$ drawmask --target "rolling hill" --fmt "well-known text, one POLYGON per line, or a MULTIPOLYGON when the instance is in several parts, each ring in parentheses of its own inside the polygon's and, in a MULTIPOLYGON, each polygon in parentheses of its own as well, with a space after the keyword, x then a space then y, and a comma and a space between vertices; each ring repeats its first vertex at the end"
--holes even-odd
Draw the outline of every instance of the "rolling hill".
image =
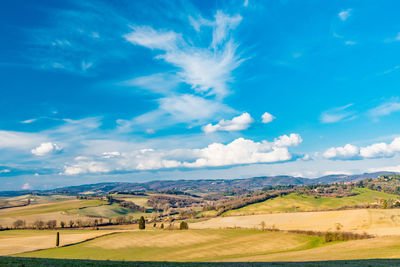
POLYGON ((235 190, 259 190, 266 186, 283 185, 300 185, 321 184, 356 181, 369 178, 376 178, 384 174, 391 174, 391 172, 377 172, 375 173, 367 173, 355 175, 329 175, 313 179, 289 176, 269 176, 255 177, 243 179, 220 179, 186 180, 161 180, 142 183, 128 183, 116 182, 92 184, 73 186, 47 190, 36 190, 6 191, 0 192, 0 197, 9 197, 30 194, 38 194, 51 195, 55 194, 74 195, 90 192, 96 194, 106 194, 117 191, 121 192, 142 191, 164 191, 168 190, 183 191, 210 192, 223 192, 235 190))

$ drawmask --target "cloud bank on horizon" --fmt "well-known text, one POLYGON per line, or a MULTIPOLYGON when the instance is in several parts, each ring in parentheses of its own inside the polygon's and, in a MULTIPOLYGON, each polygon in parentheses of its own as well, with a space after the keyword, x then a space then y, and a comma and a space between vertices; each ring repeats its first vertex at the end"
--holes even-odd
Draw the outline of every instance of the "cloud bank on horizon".
POLYGON ((272 4, 246 0, 222 2, 160 1, 126 1, 118 2, 62 0, 56 3, 37 1, 21 6, 14 2, 2 3, 0 32, 8 41, 2 44, 1 56, 0 143, 0 189, 43 188, 80 183, 104 181, 142 181, 151 179, 192 178, 233 178, 256 175, 272 175, 285 174, 307 177, 336 173, 356 173, 379 170, 397 171, 400 157, 399 92, 399 33, 391 27, 399 21, 394 6, 400 5, 395 1, 375 4, 374 8, 356 1, 341 3, 313 3, 306 5, 296 1, 272 4), (33 10, 32 16, 23 16, 25 10, 33 10), (372 15, 377 23, 369 21, 372 15))

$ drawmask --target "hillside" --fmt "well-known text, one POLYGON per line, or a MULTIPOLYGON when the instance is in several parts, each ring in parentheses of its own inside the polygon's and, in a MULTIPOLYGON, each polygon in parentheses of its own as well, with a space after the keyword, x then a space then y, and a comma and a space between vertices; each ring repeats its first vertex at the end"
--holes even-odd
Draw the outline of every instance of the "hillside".
POLYGON ((65 187, 49 190, 40 190, 6 191, 0 192, 0 197, 9 197, 30 194, 38 194, 51 195, 55 194, 74 195, 80 194, 88 192, 99 195, 117 191, 121 192, 160 191, 172 190, 177 191, 202 192, 217 192, 240 191, 253 191, 260 190, 266 186, 285 185, 299 185, 322 184, 340 182, 344 182, 357 181, 370 178, 376 178, 384 174, 391 174, 388 172, 378 172, 376 173, 367 173, 356 175, 332 175, 320 177, 315 179, 287 176, 271 176, 255 177, 243 179, 223 179, 191 180, 165 180, 153 181, 142 183, 124 183, 118 182, 91 184, 65 187))
POLYGON ((285 212, 331 210, 347 207, 351 207, 372 204, 379 204, 383 200, 398 199, 399 195, 395 195, 363 188, 358 188, 351 190, 357 195, 339 198, 331 197, 325 197, 302 194, 293 193, 258 203, 249 205, 239 209, 230 210, 222 214, 225 216, 234 215, 245 215, 269 213, 285 212))

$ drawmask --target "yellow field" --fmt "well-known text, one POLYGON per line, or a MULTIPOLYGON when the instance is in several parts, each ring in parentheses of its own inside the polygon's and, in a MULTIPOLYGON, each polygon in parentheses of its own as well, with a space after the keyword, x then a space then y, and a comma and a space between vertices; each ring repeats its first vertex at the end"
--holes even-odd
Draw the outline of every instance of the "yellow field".
POLYGON ((281 252, 301 250, 307 249, 323 245, 321 238, 317 237, 286 233, 278 232, 269 232, 253 230, 236 230, 192 230, 180 231, 156 230, 134 231, 121 233, 110 235, 72 246, 71 246, 15 255, 17 256, 55 258, 101 259, 118 260, 161 261, 220 261, 237 258, 272 254, 281 252))
POLYGON ((0 225, 4 227, 8 226, 8 227, 12 226, 12 223, 18 219, 25 220, 27 224, 31 224, 37 220, 41 220, 45 221, 52 220, 63 221, 68 222, 69 220, 84 219, 90 219, 87 217, 75 214, 69 214, 68 211, 78 209, 84 207, 88 207, 101 205, 105 202, 97 200, 82 200, 72 199, 74 200, 58 201, 54 201, 50 203, 29 205, 23 207, 9 208, 0 210, 0 225))
MULTIPOLYGON (((30 251, 55 247, 56 237, 56 231, 50 230, 15 230, 11 231, 4 231, 0 232, 0 256, 1 256, 30 251)), ((60 245, 74 244, 91 238, 100 236, 114 232, 109 230, 100 230, 96 231, 92 230, 58 230, 60 233, 60 245)))
POLYGON ((400 209, 358 209, 356 210, 324 211, 320 212, 307 212, 287 213, 265 214, 258 215, 238 216, 217 217, 208 220, 190 224, 191 229, 214 229, 232 227, 255 228, 260 228, 263 220, 267 227, 275 227, 284 230, 303 230, 326 231, 334 231, 338 229, 345 231, 357 232, 359 233, 366 232, 370 234, 381 236, 390 235, 400 235, 400 209))
MULTIPOLYGON (((317 261, 340 260, 371 259, 400 259, 400 241, 398 237, 380 237, 378 238, 349 241, 313 248, 307 250, 286 252, 259 256, 236 258, 232 261, 245 261, 243 262, 252 261, 317 261)), ((366 266, 373 266, 366 263, 366 266)))

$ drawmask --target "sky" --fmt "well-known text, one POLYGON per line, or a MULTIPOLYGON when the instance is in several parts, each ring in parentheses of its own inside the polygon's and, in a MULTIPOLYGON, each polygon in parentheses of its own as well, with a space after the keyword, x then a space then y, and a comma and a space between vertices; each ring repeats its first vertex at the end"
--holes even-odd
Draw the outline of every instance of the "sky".
POLYGON ((293 0, 269 1, 244 0, 220 1, 161 1, 106 1, 40 0, 34 1, 10 0, 0 2, 0 190, 47 189, 64 186, 112 181, 135 182, 168 179, 194 179, 243 178, 256 176, 285 175, 312 178, 333 174, 354 174, 379 171, 400 171, 400 22, 398 1, 297 1, 293 0))

